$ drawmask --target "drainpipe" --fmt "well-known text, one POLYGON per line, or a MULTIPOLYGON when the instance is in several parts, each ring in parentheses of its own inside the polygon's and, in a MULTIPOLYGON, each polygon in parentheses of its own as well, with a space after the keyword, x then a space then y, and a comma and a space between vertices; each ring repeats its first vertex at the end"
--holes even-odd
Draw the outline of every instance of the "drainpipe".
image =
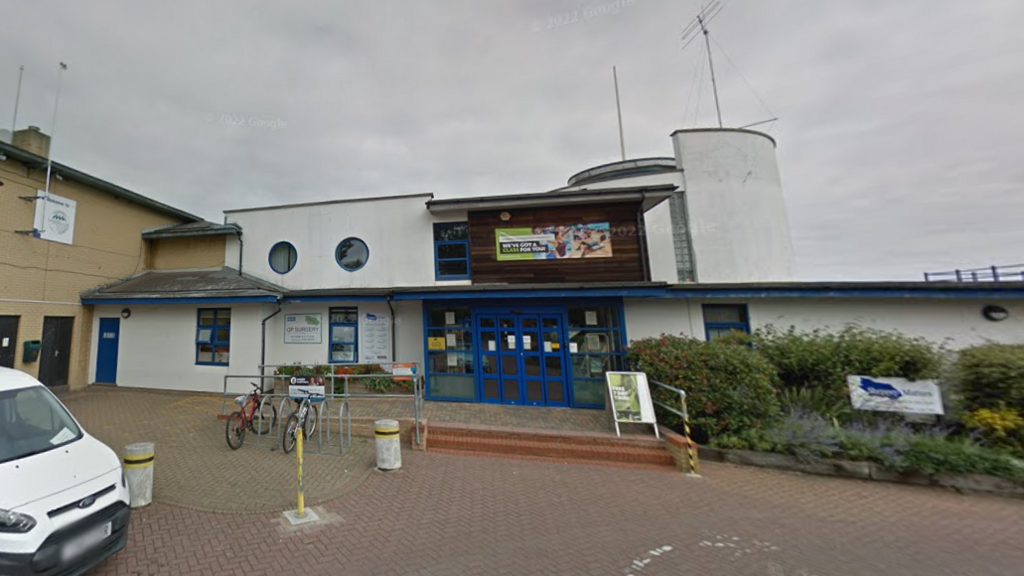
POLYGON ((643 273, 643 277, 645 281, 650 281, 649 258, 647 247, 647 243, 644 222, 644 205, 646 197, 645 192, 641 191, 641 203, 637 213, 637 232, 641 249, 641 258, 643 273))
POLYGON ((392 362, 397 361, 396 338, 396 319, 394 309, 392 303, 392 296, 388 294, 386 301, 390 311, 392 327, 391 328, 391 340, 392 362))
POLYGON ((244 246, 242 238, 242 233, 240 230, 238 234, 239 248, 238 271, 239 276, 242 276, 243 254, 244 246))
MULTIPOLYGON (((263 319, 261 325, 261 355, 260 368, 261 376, 265 376, 265 368, 262 366, 265 365, 266 339, 266 327, 267 321, 277 315, 282 311, 280 297, 276 300, 277 308, 273 313, 263 319)), ((261 378, 260 384, 262 389, 263 383, 263 379, 261 378)))

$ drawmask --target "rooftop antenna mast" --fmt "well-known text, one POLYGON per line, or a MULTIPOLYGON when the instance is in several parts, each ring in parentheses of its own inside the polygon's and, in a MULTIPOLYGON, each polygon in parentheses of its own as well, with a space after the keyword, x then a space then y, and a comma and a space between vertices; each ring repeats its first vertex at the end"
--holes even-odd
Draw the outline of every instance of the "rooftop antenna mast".
POLYGON ((616 67, 613 65, 613 77, 615 90, 616 104, 618 119, 618 123, 620 146, 620 150, 622 161, 626 160, 624 145, 624 139, 621 110, 616 67))
POLYGON ((24 65, 19 65, 19 79, 18 81, 13 115, 11 132, 12 142, 13 140, 13 135, 16 130, 16 123, 20 98, 22 82, 24 67, 24 65))
POLYGON ((723 6, 720 0, 714 0, 712 3, 702 8, 694 20, 690 22, 684 30, 682 36, 684 43, 683 50, 698 36, 698 32, 703 34, 706 46, 717 117, 719 129, 723 127, 721 112, 713 63, 710 44, 708 25, 721 11, 723 6))

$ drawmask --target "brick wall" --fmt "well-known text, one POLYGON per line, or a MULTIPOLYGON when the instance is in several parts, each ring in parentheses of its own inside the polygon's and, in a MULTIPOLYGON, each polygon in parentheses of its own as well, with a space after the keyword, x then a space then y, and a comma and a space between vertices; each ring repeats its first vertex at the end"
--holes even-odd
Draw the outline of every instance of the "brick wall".
POLYGON ((43 316, 71 316, 75 318, 73 332, 69 379, 71 387, 81 387, 93 379, 88 373, 92 317, 92 310, 79 304, 82 291, 145 271, 150 260, 149 247, 141 238, 141 230, 178 223, 177 219, 70 180, 51 180, 51 192, 77 202, 73 245, 68 245, 36 239, 16 232, 33 228, 34 202, 22 200, 20 196, 35 196, 36 190, 45 188, 45 168, 29 170, 17 160, 0 161, 0 178, 5 184, 0 190, 0 315, 20 315, 15 366, 34 375, 38 375, 38 362, 25 365, 21 362, 23 341, 42 339, 43 316))
POLYGON ((226 241, 224 236, 165 239, 151 240, 151 268, 156 269, 211 268, 225 266, 225 245, 226 241))

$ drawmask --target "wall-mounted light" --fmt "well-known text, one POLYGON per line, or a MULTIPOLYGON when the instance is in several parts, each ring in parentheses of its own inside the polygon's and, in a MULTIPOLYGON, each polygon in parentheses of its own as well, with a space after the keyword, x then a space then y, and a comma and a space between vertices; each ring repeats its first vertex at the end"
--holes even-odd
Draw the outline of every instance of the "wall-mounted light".
POLYGON ((128 308, 126 308, 121 311, 120 316, 125 319, 129 318, 131 315, 131 310, 128 308))
POLYGON ((986 305, 982 310, 982 315, 988 320, 996 322, 1006 320, 1009 316, 1009 311, 1004 307, 996 305, 986 305))
POLYGON ((510 213, 506 211, 504 211, 500 213, 499 218, 503 221, 509 221, 511 217, 510 213))

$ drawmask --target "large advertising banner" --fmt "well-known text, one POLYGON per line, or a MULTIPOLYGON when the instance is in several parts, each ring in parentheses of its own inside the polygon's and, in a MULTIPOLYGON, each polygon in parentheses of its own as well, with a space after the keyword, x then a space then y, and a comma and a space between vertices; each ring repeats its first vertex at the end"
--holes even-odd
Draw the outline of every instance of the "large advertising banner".
POLYGON ((610 226, 608 222, 526 228, 507 228, 495 230, 497 254, 497 261, 538 260, 551 260, 585 258, 598 258, 613 257, 610 226))

